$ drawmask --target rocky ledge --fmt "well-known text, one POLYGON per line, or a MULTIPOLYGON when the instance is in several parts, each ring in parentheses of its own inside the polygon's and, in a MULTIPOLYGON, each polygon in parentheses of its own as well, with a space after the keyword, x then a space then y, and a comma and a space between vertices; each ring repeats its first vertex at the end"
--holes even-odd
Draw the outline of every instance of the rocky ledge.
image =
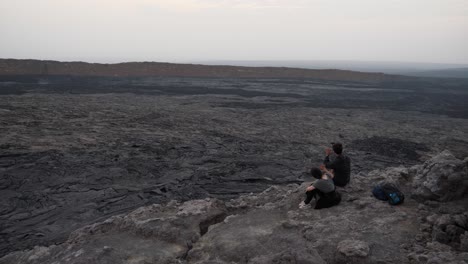
POLYGON ((111 217, 105 221, 82 228, 73 232, 65 243, 18 252, 14 252, 0 259, 0 264, 27 263, 189 263, 459 263, 468 263, 468 158, 462 161, 456 158, 447 150, 421 164, 409 168, 401 167, 373 171, 368 174, 353 175, 352 183, 339 191, 343 194, 343 202, 338 206, 324 210, 301 209, 297 207, 303 196, 304 185, 272 186, 261 193, 243 196, 229 201, 222 201, 215 199, 193 200, 182 203, 172 201, 164 205, 156 204, 138 209, 128 214, 111 217), (398 183, 407 196, 404 204, 396 206, 374 199, 371 194, 372 186, 381 181, 398 183))

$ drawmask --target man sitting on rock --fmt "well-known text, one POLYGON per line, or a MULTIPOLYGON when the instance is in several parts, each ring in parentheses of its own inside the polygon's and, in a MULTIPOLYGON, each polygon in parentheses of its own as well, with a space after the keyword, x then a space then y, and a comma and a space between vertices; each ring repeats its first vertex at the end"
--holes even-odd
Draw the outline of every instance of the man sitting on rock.
POLYGON ((349 183, 350 179, 350 158, 343 153, 343 147, 341 143, 333 143, 332 147, 334 152, 338 156, 331 162, 329 157, 332 152, 330 148, 325 149, 326 155, 324 160, 324 164, 327 169, 332 169, 334 174, 333 182, 336 186, 343 187, 349 183))
POLYGON ((311 186, 307 187, 306 192, 306 199, 299 204, 299 208, 303 208, 311 202, 312 198, 316 197, 316 203, 314 209, 328 208, 339 204, 341 200, 341 195, 335 191, 335 186, 333 182, 333 174, 325 168, 325 166, 320 167, 324 170, 324 174, 319 168, 312 168, 310 173, 313 177, 317 179, 311 186), (318 200, 316 196, 319 196, 318 200))

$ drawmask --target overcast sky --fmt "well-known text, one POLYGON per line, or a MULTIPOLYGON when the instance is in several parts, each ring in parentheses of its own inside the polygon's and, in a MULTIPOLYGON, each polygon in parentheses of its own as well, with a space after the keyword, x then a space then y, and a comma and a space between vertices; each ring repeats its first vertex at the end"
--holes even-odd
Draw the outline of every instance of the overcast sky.
POLYGON ((0 58, 25 58, 67 60, 81 60, 95 62, 141 61, 162 61, 181 62, 207 60, 344 60, 455 63, 468 64, 468 0, 158 0, 0 0, 0 58))

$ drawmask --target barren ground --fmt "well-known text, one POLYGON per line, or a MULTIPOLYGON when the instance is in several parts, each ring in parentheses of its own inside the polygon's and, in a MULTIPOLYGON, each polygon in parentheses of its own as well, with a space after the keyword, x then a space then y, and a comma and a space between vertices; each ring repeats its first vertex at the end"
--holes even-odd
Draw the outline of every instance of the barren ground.
POLYGON ((351 83, 327 83, 308 80, 143 78, 115 81, 105 79, 76 81, 50 80, 39 83, 0 82, 0 256, 12 251, 64 241, 70 232, 89 223, 148 204, 164 202, 174 199, 182 201, 206 197, 229 199, 244 193, 259 192, 271 185, 302 182, 306 169, 321 162, 324 148, 337 141, 343 142, 352 161, 352 175, 390 166, 421 163, 430 155, 449 148, 461 160, 468 155, 468 108, 468 89, 454 88, 441 82, 431 87, 368 86, 351 83))

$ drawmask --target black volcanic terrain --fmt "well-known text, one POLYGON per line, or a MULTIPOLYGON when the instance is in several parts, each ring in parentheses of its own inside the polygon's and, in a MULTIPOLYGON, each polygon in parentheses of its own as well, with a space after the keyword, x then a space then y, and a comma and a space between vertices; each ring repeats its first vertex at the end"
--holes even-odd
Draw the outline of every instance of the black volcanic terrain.
POLYGON ((290 72, 274 79, 277 69, 273 69, 267 74, 239 76, 226 73, 206 78, 190 73, 186 77, 148 76, 115 77, 112 71, 100 76, 71 76, 68 71, 60 72, 60 67, 33 61, 29 70, 11 72, 11 61, 3 60, 0 64, 0 255, 38 245, 49 245, 64 241, 70 232, 85 225, 149 204, 212 197, 228 200, 244 194, 261 192, 272 184, 302 183, 308 167, 321 163, 324 148, 337 141, 343 142, 352 162, 352 175, 363 175, 373 170, 391 166, 419 164, 430 156, 448 148, 460 160, 468 155, 468 107, 468 84, 466 80, 413 78, 335 71, 336 76, 296 76, 290 72), (368 75, 362 83, 357 80, 368 75))

